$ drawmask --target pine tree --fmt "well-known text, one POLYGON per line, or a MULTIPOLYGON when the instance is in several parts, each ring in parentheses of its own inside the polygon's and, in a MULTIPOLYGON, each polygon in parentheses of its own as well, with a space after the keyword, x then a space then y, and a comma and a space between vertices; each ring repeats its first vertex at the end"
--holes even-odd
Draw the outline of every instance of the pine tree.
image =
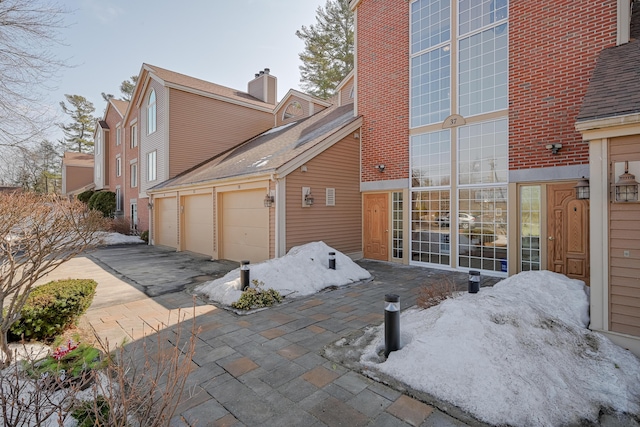
POLYGON ((95 117, 92 115, 95 110, 93 104, 84 97, 79 95, 71 95, 65 94, 67 101, 71 106, 68 108, 64 101, 60 102, 60 106, 65 114, 69 115, 72 123, 60 125, 65 135, 64 144, 66 150, 81 152, 92 152, 94 143, 93 136, 95 129, 95 117))
POLYGON ((333 95, 336 87, 353 68, 354 30, 354 21, 353 14, 349 6, 349 0, 327 0, 325 7, 317 7, 316 25, 304 26, 295 33, 305 44, 305 49, 299 56, 303 64, 300 66, 302 87, 306 92, 325 99, 333 95))
POLYGON ((135 75, 122 82, 120 86, 120 90, 123 95, 122 100, 125 101, 131 101, 136 84, 138 79, 138 75, 135 75))

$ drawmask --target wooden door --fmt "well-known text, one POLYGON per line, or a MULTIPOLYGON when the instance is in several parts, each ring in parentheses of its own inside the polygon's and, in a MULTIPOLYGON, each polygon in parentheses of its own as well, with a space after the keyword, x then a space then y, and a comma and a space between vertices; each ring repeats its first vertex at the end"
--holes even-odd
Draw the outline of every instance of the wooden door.
POLYGON ((547 186, 547 200, 548 204, 547 225, 548 234, 547 257, 547 269, 573 278, 582 280, 589 285, 589 205, 587 200, 577 200, 575 194, 575 182, 571 183, 553 184, 547 186))
POLYGON ((381 194, 364 194, 364 211, 365 215, 364 222, 364 258, 388 261, 389 222, 388 218, 389 210, 389 195, 385 193, 381 194))

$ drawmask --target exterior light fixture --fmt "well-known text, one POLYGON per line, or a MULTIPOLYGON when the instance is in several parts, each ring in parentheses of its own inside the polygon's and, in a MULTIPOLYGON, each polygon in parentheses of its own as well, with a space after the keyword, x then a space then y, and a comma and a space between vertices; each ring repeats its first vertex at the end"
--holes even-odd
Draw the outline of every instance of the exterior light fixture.
POLYGON ((304 201, 305 205, 309 206, 313 205, 314 201, 314 198, 309 191, 304 197, 304 201))
POLYGON ((273 196, 268 193, 267 194, 264 199, 264 206, 270 208, 268 207, 272 207, 274 203, 274 196, 273 196))
POLYGON ((480 271, 474 270, 470 270, 468 276, 468 292, 471 293, 478 293, 480 286, 480 271))
POLYGON ((328 257, 329 265, 329 269, 335 270, 336 268, 336 257, 335 252, 329 252, 328 257))
POLYGON ((375 166, 380 172, 384 172, 385 169, 385 165, 383 164, 379 164, 375 166))
POLYGON ((615 185, 615 202, 634 202, 638 200, 638 183, 635 179, 635 175, 628 173, 628 161, 625 161, 625 169, 624 173, 620 176, 618 181, 615 185))
POLYGON ((576 198, 580 200, 586 200, 590 198, 590 184, 588 179, 587 179, 583 176, 581 180, 580 179, 575 187, 574 187, 576 191, 576 198))
POLYGON ((250 286, 250 265, 249 267, 250 261, 248 260, 242 260, 240 269, 241 289, 243 291, 247 290, 250 286))
POLYGON ((400 349, 400 307, 399 296, 395 294, 386 294, 384 306, 385 314, 385 350, 384 352, 385 358, 389 356, 390 352, 400 349))
POLYGON ((548 144, 546 145, 546 149, 550 150, 552 154, 556 155, 561 148, 562 148, 562 144, 558 143, 551 143, 553 144, 548 144))
POLYGON ((153 202, 149 202, 148 204, 148 208, 151 209, 153 209, 154 205, 153 202))

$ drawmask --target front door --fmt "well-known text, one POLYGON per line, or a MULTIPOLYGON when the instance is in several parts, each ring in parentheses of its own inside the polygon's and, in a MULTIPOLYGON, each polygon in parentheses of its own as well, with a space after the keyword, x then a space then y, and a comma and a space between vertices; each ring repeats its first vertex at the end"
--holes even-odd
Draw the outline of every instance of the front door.
POLYGON ((589 201, 576 199, 574 183, 548 184, 547 189, 548 212, 547 219, 548 241, 548 266, 548 270, 563 274, 571 278, 580 279, 589 285, 589 201))
POLYGON ((389 259, 388 254, 388 241, 389 237, 388 230, 389 226, 388 217, 388 203, 389 195, 385 193, 379 194, 364 194, 364 211, 365 215, 364 222, 364 257, 368 259, 373 259, 386 261, 389 259))

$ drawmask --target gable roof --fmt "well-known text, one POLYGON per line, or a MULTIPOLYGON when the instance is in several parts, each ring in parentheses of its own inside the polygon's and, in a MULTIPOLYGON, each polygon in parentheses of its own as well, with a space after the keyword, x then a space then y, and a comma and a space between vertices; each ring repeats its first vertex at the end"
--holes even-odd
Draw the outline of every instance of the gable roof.
POLYGON ((599 56, 590 82, 579 113, 577 117, 577 122, 627 115, 631 114, 640 113, 640 2, 635 3, 631 23, 631 41, 622 45, 602 50, 599 56))
POLYGON ((330 107, 310 117, 269 130, 179 175, 152 188, 149 192, 237 177, 246 177, 271 173, 285 175, 290 172, 290 164, 296 160, 310 154, 324 144, 330 145, 360 126, 362 118, 354 116, 352 104, 341 107, 330 107))
POLYGON ((294 96, 303 99, 303 100, 321 105, 325 107, 329 107, 333 104, 328 101, 313 95, 307 94, 294 89, 290 89, 275 107, 273 111, 276 116, 280 109, 284 106, 288 104, 290 98, 294 96))
POLYGON ((63 155, 62 163, 67 166, 94 167, 94 155, 85 153, 73 152, 65 152, 63 155))
MULTIPOLYGON (((110 98, 109 103, 113 105, 113 106, 121 117, 124 117, 124 115, 129 105, 129 103, 130 102, 117 99, 111 99, 110 98)), ((106 111, 105 113, 105 118, 106 116, 106 111)))

